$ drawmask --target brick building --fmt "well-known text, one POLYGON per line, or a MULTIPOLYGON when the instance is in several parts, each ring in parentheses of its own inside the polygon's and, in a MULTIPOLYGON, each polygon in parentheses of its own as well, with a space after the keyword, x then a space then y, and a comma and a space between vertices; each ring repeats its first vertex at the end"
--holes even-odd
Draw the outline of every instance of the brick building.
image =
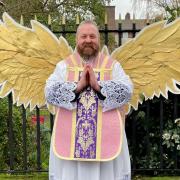
MULTIPOLYGON (((135 19, 135 17, 132 17, 131 19, 130 13, 128 13, 126 14, 124 20, 123 18, 117 19, 115 19, 115 6, 106 6, 106 10, 107 18, 108 29, 113 30, 119 29, 118 28, 118 24, 121 23, 121 26, 122 30, 131 30, 133 27, 133 22, 136 26, 136 29, 143 29, 147 24, 147 19, 135 19)), ((122 43, 126 42, 129 39, 133 37, 132 33, 130 32, 124 32, 122 36, 122 43)), ((115 37, 115 41, 118 42, 118 35, 115 33, 114 32, 115 37)))

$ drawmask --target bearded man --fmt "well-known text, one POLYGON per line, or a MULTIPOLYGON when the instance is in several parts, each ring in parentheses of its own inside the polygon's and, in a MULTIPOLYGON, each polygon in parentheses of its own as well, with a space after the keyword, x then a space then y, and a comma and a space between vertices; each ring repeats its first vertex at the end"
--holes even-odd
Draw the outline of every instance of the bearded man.
POLYGON ((132 94, 133 88, 132 82, 123 70, 120 64, 109 56, 100 53, 100 35, 96 24, 91 21, 83 21, 78 27, 76 35, 76 51, 66 59, 58 63, 54 72, 47 81, 45 89, 45 94, 47 102, 56 106, 56 116, 50 150, 49 171, 49 180, 131 180, 130 161, 126 137, 124 129, 124 118, 123 107, 130 99, 132 94))

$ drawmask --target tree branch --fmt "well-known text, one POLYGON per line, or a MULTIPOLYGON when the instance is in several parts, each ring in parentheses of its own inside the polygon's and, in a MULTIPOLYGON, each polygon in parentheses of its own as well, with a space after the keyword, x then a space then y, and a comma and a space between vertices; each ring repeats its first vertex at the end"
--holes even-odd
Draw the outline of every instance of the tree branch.
POLYGON ((5 7, 5 4, 1 1, 0 0, 0 5, 4 7, 5 7))
POLYGON ((48 0, 46 0, 43 4, 43 10, 45 8, 48 2, 48 0))
POLYGON ((69 2, 67 1, 69 0, 65 0, 55 6, 55 8, 57 8, 62 5, 69 2))

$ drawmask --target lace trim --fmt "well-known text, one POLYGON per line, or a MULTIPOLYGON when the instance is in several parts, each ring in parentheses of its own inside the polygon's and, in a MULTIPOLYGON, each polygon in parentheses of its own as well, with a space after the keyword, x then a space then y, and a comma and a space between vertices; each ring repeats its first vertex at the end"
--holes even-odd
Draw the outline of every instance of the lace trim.
POLYGON ((131 97, 131 92, 127 85, 121 83, 121 81, 115 81, 111 80, 109 81, 100 81, 99 84, 102 88, 101 91, 102 95, 106 97, 104 101, 102 102, 101 100, 103 107, 103 111, 105 111, 110 110, 115 108, 120 107, 125 104, 129 101, 131 97))
POLYGON ((71 101, 73 101, 75 97, 75 93, 73 92, 77 87, 76 83, 72 82, 55 82, 55 83, 48 87, 46 87, 46 91, 45 94, 47 102, 60 107, 63 107, 70 110, 75 108, 75 103, 71 103, 71 101))
POLYGON ((124 175, 122 179, 123 180, 130 180, 131 179, 131 175, 124 175))

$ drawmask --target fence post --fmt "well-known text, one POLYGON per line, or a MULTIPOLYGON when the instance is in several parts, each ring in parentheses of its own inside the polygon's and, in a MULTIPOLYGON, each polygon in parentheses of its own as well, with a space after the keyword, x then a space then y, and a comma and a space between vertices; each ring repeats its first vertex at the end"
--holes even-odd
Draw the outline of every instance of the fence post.
POLYGON ((138 112, 135 112, 134 115, 131 120, 132 120, 132 138, 131 136, 132 140, 132 148, 133 146, 132 151, 132 160, 133 162, 132 164, 133 174, 136 170, 136 163, 137 165, 136 156, 136 151, 137 153, 136 149, 137 145, 136 147, 137 140, 136 142, 136 133, 137 119, 135 118, 138 112))
POLYGON ((12 119, 13 107, 12 97, 12 93, 11 92, 8 96, 8 117, 7 122, 8 132, 8 136, 9 152, 10 167, 10 171, 13 170, 14 170, 14 148, 13 133, 13 123, 12 119))
POLYGON ((65 24, 66 24, 65 17, 63 14, 62 19, 62 35, 65 39, 66 35, 65 24))
POLYGON ((163 98, 164 97, 160 96, 160 168, 163 169, 163 148, 162 144, 163 140, 162 138, 163 132, 163 124, 164 126, 163 120, 164 116, 163 115, 163 110, 164 112, 163 108, 164 110, 163 105, 163 98))
POLYGON ((22 137, 23 143, 23 157, 24 155, 23 160, 23 167, 26 172, 27 168, 27 146, 26 142, 27 138, 26 129, 26 120, 27 122, 26 115, 26 110, 22 104, 22 118, 23 122, 22 126, 22 130, 23 134, 22 132, 23 138, 22 137))
POLYGON ((122 27, 121 18, 121 14, 119 14, 119 18, 118 29, 118 38, 119 36, 118 42, 118 46, 121 46, 122 44, 122 27))
POLYGON ((50 113, 50 131, 52 135, 54 122, 54 118, 53 114, 50 113))
POLYGON ((105 15, 105 29, 104 33, 105 37, 105 45, 108 46, 108 30, 107 17, 107 12, 105 15))
POLYGON ((40 141, 40 111, 38 107, 36 105, 36 115, 37 119, 36 117, 37 121, 36 123, 37 131, 37 169, 40 170, 41 168, 41 156, 40 141))
POLYGON ((118 46, 121 46, 122 44, 122 25, 120 21, 118 24, 118 38, 119 36, 118 41, 118 46))
POLYGON ((133 38, 136 36, 136 25, 134 21, 132 25, 133 26, 132 28, 133 32, 132 30, 133 38))
MULTIPOLYGON (((174 100, 173 106, 174 108, 173 115, 173 125, 175 126, 174 120, 178 117, 177 111, 178 103, 178 99, 177 95, 172 96, 174 97, 173 101, 174 100)), ((177 163, 178 165, 177 160, 178 162, 177 157, 177 150, 175 147, 174 152, 174 166, 176 170, 178 168, 177 163)))
MULTIPOLYGON (((133 128, 132 126, 133 130, 132 128, 133 133, 132 131, 133 138, 132 136, 133 140, 132 138, 133 153, 133 168, 135 171, 136 167, 136 162, 137 164, 136 159, 136 151, 137 153, 136 148, 136 119, 133 119, 133 128)), ((136 25, 134 21, 133 23, 132 27, 133 25, 132 29, 133 39, 135 37, 136 33, 136 25)))
MULTIPOLYGON (((50 119, 50 130, 52 136, 54 122, 54 118, 53 114, 50 113, 50 117, 49 115, 50 119)), ((48 27, 52 32, 52 20, 50 15, 48 15, 48 27)))
MULTIPOLYGON (((151 161, 150 160, 150 156, 149 158, 150 152, 150 148, 149 133, 149 124, 150 118, 149 120, 150 116, 150 102, 151 101, 147 100, 146 107, 146 128, 147 126, 146 131, 146 135, 147 133, 146 137, 147 151, 146 149, 147 157, 147 162, 151 161)), ((150 166, 146 167, 149 168, 149 167, 150 166)))

